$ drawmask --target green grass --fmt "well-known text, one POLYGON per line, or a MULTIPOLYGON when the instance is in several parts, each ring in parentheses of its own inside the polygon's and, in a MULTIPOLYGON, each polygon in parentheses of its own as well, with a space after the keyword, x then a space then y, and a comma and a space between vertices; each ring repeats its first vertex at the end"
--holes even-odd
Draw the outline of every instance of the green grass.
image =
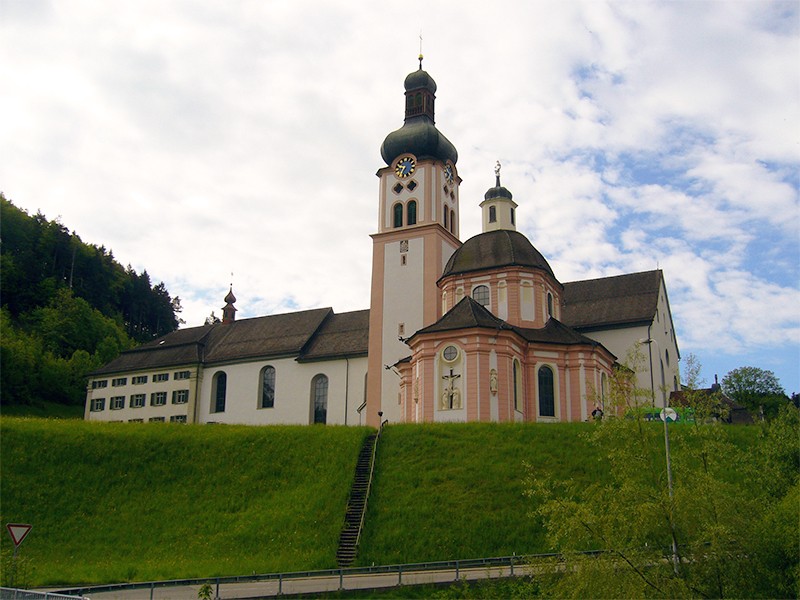
POLYGON ((447 424, 413 425, 393 425, 384 431, 379 450, 379 464, 358 562, 363 565, 403 563, 548 552, 540 522, 528 515, 533 507, 523 493, 527 463, 540 472, 589 481, 604 477, 604 469, 589 458, 591 450, 588 440, 580 433, 589 431, 590 424, 447 424))
MULTIPOLYGON (((29 585, 51 585, 199 577, 333 567, 341 523, 359 449, 369 428, 192 426, 165 424, 107 424, 4 417, 0 423, 1 521, 33 524, 33 529, 19 550, 30 566, 29 585)), ((2 535, 1 542, 6 555, 11 543, 8 535, 2 535)))
MULTIPOLYGON (((30 523, 34 528, 19 550, 28 565, 26 584, 36 586, 187 578, 332 568, 357 454, 369 429, 344 427, 264 427, 107 423, 3 417, 0 422, 0 521, 30 523)), ((530 515, 534 502, 524 495, 527 464, 537 473, 580 482, 603 482, 609 474, 587 437, 594 424, 469 424, 393 425, 384 429, 379 448, 376 475, 357 565, 388 564, 549 552, 541 522, 530 515)), ((756 443, 758 427, 725 427, 728 437, 740 448, 756 443)), ((675 426, 673 447, 680 450, 688 429, 675 426)), ((7 557, 11 546, 8 534, 0 536, 0 546, 7 557)))

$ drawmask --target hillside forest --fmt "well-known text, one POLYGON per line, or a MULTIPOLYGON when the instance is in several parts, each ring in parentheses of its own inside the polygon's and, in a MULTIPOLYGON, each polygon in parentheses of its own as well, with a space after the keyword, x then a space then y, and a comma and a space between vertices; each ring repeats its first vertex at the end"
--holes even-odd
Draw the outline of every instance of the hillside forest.
POLYGON ((0 384, 2 405, 31 405, 44 402, 55 402, 67 405, 83 405, 87 373, 116 357, 123 350, 175 330, 180 325, 181 300, 170 295, 163 282, 153 284, 146 270, 139 274, 130 266, 124 267, 116 261, 111 250, 85 243, 58 220, 49 220, 40 212, 32 216, 16 206, 0 192, 0 384))

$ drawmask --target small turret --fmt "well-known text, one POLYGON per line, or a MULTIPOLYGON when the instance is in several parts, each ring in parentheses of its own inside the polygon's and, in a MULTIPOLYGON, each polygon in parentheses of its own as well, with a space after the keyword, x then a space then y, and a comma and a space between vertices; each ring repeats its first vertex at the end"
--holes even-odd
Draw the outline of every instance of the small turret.
POLYGON ((224 299, 226 305, 222 308, 223 316, 222 323, 231 323, 235 321, 235 314, 237 310, 234 306, 236 299, 232 291, 232 283, 228 293, 224 299))
POLYGON ((480 205, 482 211, 483 233, 500 229, 507 230, 516 231, 515 218, 515 211, 517 204, 513 201, 511 192, 500 184, 500 170, 501 166, 498 160, 495 167, 496 185, 485 192, 484 200, 480 205))

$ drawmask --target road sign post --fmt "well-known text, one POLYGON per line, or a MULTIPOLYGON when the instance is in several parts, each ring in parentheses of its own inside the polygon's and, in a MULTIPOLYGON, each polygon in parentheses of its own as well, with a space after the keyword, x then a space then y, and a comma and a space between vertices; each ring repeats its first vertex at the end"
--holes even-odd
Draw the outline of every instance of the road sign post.
POLYGON ((6 526, 14 544, 14 550, 12 558, 12 564, 10 582, 10 587, 13 587, 16 579, 16 564, 18 548, 30 532, 32 528, 31 524, 8 523, 6 526))

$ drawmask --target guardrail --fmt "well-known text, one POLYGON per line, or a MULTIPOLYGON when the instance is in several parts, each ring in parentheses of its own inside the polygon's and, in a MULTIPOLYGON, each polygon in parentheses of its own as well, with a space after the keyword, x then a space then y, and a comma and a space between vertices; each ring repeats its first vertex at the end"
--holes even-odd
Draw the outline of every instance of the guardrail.
MULTIPOLYGON (((387 565, 353 567, 240 576, 231 576, 211 578, 184 579, 78 587, 59 590, 58 594, 88 595, 94 593, 134 590, 150 590, 151 598, 154 590, 160 588, 211 584, 216 586, 215 597, 219 597, 220 586, 228 584, 278 581, 277 596, 283 593, 283 582, 300 579, 339 577, 339 589, 344 589, 342 585, 344 577, 360 575, 398 574, 397 585, 403 584, 403 575, 431 571, 455 571, 454 581, 459 580, 462 571, 479 568, 506 567, 510 568, 510 575, 515 575, 515 568, 523 567, 539 561, 561 558, 559 553, 540 554, 468 559, 387 565)), ((596 555, 604 551, 587 551, 579 554, 596 555)))
POLYGON ((15 588, 10 588, 0 587, 0 600, 84 600, 83 596, 68 595, 60 593, 35 591, 15 588))

